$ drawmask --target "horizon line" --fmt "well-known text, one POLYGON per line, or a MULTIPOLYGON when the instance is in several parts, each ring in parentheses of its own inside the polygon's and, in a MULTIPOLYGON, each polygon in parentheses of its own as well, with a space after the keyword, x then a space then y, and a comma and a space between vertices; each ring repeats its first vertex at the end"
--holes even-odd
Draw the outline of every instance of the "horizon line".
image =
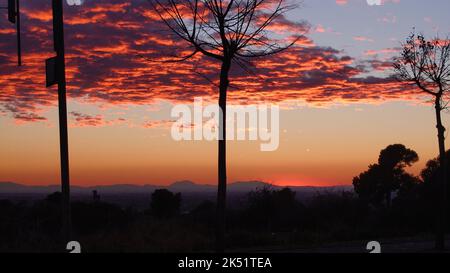
MULTIPOLYGON (((125 186, 146 187, 144 186, 163 187, 170 187, 177 184, 182 183, 191 183, 197 186, 217 186, 217 183, 213 184, 205 183, 198 183, 194 181, 186 180, 181 180, 170 183, 166 185, 157 184, 127 183, 101 184, 88 185, 78 184, 71 184, 71 187, 88 188, 102 187, 125 186)), ((281 187, 292 188, 299 187, 322 188, 326 188, 341 187, 352 186, 352 184, 346 184, 324 185, 292 185, 288 184, 284 185, 279 185, 272 183, 263 181, 255 180, 250 180, 246 181, 235 181, 226 184, 229 185, 244 183, 260 183, 275 187, 281 187)), ((22 186, 31 187, 44 187, 61 186, 60 183, 48 184, 29 184, 20 182, 10 181, 0 181, 0 184, 8 183, 22 186)))

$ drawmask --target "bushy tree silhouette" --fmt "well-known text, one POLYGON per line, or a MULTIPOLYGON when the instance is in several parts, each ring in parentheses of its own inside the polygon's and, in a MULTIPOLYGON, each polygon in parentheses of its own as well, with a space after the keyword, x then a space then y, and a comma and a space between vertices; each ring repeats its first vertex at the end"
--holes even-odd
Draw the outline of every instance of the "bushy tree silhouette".
POLYGON ((151 210, 152 214, 159 218, 169 218, 174 216, 178 214, 180 209, 181 199, 181 194, 179 193, 175 194, 165 189, 159 189, 152 192, 151 203, 151 210))
MULTIPOLYGON (((441 190, 439 180, 440 160, 439 156, 435 158, 428 161, 425 167, 421 172, 421 177, 423 181, 422 197, 427 199, 428 203, 434 204, 434 208, 439 201, 435 197, 439 192, 441 190)), ((450 150, 447 150, 446 155, 446 161, 447 165, 446 168, 448 173, 450 166, 450 150)), ((450 209, 450 203, 447 198, 447 209, 450 209)), ((447 195, 450 194, 450 188, 447 186, 447 195)), ((450 177, 447 177, 447 183, 450 183, 450 177)))
MULTIPOLYGON (((439 156, 433 159, 432 159, 427 162, 425 167, 421 172, 421 176, 424 182, 427 183, 438 183, 438 178, 440 164, 440 160, 439 156)), ((447 150, 446 153, 447 169, 449 169, 450 167, 450 150, 447 150)))
POLYGON ((265 187, 251 192, 247 195, 247 217, 246 215, 247 220, 251 225, 256 226, 270 232, 275 231, 283 231, 292 229, 298 221, 301 215, 301 210, 303 209, 303 205, 296 200, 296 193, 289 188, 284 188, 279 190, 275 190, 269 187, 265 187))
POLYGON ((412 186, 410 184, 416 184, 420 180, 405 172, 405 167, 410 166, 419 160, 417 153, 401 144, 389 145, 386 149, 381 151, 377 164, 370 165, 368 171, 362 173, 353 179, 354 188, 359 197, 374 205, 379 206, 383 204, 387 207, 391 206, 392 193, 399 190, 404 190, 412 186))

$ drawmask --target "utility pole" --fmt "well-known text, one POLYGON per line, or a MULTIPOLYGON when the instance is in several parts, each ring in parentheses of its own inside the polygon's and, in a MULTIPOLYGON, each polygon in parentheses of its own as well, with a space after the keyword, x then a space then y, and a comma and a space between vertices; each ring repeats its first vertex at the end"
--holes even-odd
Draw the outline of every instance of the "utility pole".
POLYGON ((57 83, 58 85, 58 97, 59 119, 60 149, 61 186, 62 196, 62 236, 66 243, 71 240, 71 218, 70 195, 69 157, 68 142, 67 108, 66 91, 65 58, 64 33, 63 12, 63 7, 62 0, 52 0, 53 24, 54 49, 56 53, 56 57, 51 58, 46 61, 47 87, 57 83))
MULTIPOLYGON (((68 132, 67 111, 66 88, 65 59, 64 32, 63 11, 63 0, 52 0, 54 49, 57 56, 46 60, 46 86, 49 87, 58 83, 58 97, 59 119, 60 149, 61 186, 62 198, 62 234, 64 242, 69 242, 71 238, 71 218, 70 195, 69 157, 68 144, 68 132)), ((0 7, 0 9, 8 9, 8 19, 11 23, 16 24, 17 38, 17 46, 18 66, 22 65, 20 25, 20 0, 8 0, 8 7, 0 7)), ((80 5, 82 1, 71 1, 69 5, 80 5)))

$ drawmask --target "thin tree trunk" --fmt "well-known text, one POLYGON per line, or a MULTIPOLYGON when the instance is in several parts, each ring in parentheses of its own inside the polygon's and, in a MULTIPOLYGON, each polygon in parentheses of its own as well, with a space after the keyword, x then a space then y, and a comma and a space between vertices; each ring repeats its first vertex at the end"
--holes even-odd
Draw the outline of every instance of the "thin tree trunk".
POLYGON ((231 65, 231 60, 225 59, 222 63, 220 78, 219 106, 221 110, 219 121, 219 131, 218 152, 218 185, 217 206, 216 241, 216 251, 222 254, 225 250, 225 245, 226 203, 226 189, 227 185, 226 164, 226 109, 227 91, 229 84, 229 80, 228 76, 231 65))
POLYGON ((437 216, 437 220, 436 245, 436 249, 441 251, 445 249, 445 234, 446 218, 446 214, 447 184, 447 169, 445 143, 445 128, 442 124, 441 113, 440 97, 437 97, 436 100, 435 105, 437 124, 439 147, 439 160, 440 164, 439 179, 439 184, 438 191, 440 195, 438 199, 439 205, 437 216))

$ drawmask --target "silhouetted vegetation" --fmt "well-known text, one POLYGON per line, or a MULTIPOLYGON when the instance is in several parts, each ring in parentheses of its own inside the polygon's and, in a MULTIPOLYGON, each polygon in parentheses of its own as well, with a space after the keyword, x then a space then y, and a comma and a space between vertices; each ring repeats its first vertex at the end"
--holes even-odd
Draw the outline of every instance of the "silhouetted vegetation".
MULTIPOLYGON (((439 157, 440 165, 447 165, 445 153, 445 134, 446 128, 443 126, 441 114, 443 110, 447 108, 450 89, 450 40, 437 37, 433 39, 427 40, 424 35, 417 35, 413 32, 402 45, 402 53, 394 60, 395 77, 401 81, 416 86, 423 93, 431 97, 434 105, 436 118, 436 126, 438 133, 439 157)), ((448 175, 447 168, 442 168, 439 173, 440 192, 436 192, 435 198, 441 203, 436 203, 435 210, 440 212, 437 216, 436 249, 445 250, 445 220, 447 216, 446 208, 447 200, 447 179, 448 175)))
MULTIPOLYGON (((285 249, 318 246, 325 243, 359 240, 372 240, 410 236, 425 236, 434 232, 435 200, 433 191, 438 190, 437 174, 439 159, 430 160, 419 178, 405 172, 404 167, 416 161, 418 157, 415 152, 401 145, 391 145, 381 152, 379 161, 376 165, 384 166, 388 172, 377 173, 373 171, 377 182, 383 190, 379 193, 379 187, 367 187, 363 194, 351 192, 318 193, 312 200, 305 201, 298 198, 295 192, 289 188, 279 189, 264 187, 248 193, 242 200, 242 204, 234 209, 227 209, 227 220, 226 247, 232 249, 260 249, 278 247, 285 249), (391 191, 391 204, 387 207, 386 192, 391 191), (386 183, 381 180, 389 177, 386 183), (372 196, 370 189, 375 189, 372 196)), ((181 194, 176 194, 166 190, 156 190, 151 195, 151 200, 147 210, 136 210, 102 202, 95 198, 91 201, 72 202, 74 238, 81 242, 84 252, 184 252, 213 251, 215 243, 215 217, 216 205, 210 201, 204 201, 189 211, 180 213, 181 194)), ((14 202, 0 199, 0 251, 9 251, 50 252, 61 251, 60 236, 55 236, 61 229, 61 193, 54 193, 39 201, 32 203, 14 202)), ((450 150, 446 154, 450 160, 450 150)))
POLYGON ((303 211, 303 205, 295 199, 296 193, 288 188, 280 190, 275 190, 265 187, 257 191, 253 191, 248 194, 246 202, 245 211, 246 215, 243 220, 243 224, 259 230, 265 230, 271 232, 276 231, 293 230, 301 217, 292 217, 292 213, 299 216, 303 211))
POLYGON ((405 172, 404 168, 418 161, 418 156, 416 152, 407 148, 403 145, 399 144, 389 146, 385 149, 381 151, 378 162, 379 163, 369 166, 369 170, 361 174, 353 179, 353 183, 355 191, 359 196, 360 198, 365 200, 371 204, 377 206, 385 205, 387 207, 391 206, 392 193, 396 191, 404 192, 410 190, 415 184, 419 183, 419 179, 405 172))
POLYGON ((151 210, 152 214, 159 218, 169 218, 179 214, 180 207, 181 201, 181 193, 174 194, 168 190, 164 189, 160 189, 153 192, 151 200, 151 210))

